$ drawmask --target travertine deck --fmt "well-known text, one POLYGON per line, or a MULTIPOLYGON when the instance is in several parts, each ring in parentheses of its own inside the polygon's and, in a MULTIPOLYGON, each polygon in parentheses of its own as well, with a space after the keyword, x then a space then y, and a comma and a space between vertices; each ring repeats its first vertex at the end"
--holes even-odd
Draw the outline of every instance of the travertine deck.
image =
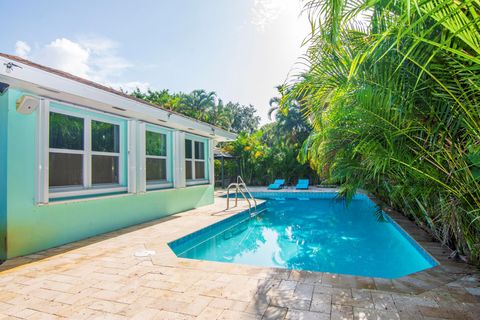
POLYGON ((215 199, 217 204, 60 247, 22 258, 12 259, 0 267, 0 318, 43 319, 67 318, 72 319, 336 319, 480 319, 480 291, 479 274, 473 267, 447 259, 449 252, 400 215, 390 214, 432 254, 440 261, 441 266, 403 278, 392 280, 255 267, 213 262, 179 259, 169 250, 166 243, 231 215, 239 210, 224 213, 225 199, 215 199), (136 257, 135 253, 146 249, 157 252, 153 257, 136 257))

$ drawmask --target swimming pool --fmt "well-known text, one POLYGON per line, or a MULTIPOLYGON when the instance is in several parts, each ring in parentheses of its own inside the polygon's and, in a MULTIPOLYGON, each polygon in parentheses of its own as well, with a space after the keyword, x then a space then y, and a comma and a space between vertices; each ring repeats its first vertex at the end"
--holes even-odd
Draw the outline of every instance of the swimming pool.
POLYGON ((241 213, 170 243, 170 247, 178 257, 193 259, 292 269, 386 278, 396 278, 433 267, 438 263, 429 255, 387 215, 378 209, 374 203, 365 195, 357 195, 348 206, 343 200, 338 200, 335 193, 255 193, 255 197, 269 200, 260 206, 263 212, 252 218, 248 212, 241 213))

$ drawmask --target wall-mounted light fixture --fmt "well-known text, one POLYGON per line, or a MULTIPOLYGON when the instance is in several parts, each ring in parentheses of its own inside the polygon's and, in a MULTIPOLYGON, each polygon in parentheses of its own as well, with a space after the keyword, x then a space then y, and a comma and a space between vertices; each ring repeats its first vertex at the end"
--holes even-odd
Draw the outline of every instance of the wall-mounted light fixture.
POLYGON ((38 98, 32 96, 26 95, 23 96, 17 100, 16 107, 17 112, 21 114, 28 115, 34 112, 35 112, 39 105, 40 101, 38 98))
POLYGON ((9 84, 0 82, 0 95, 3 95, 6 91, 7 93, 8 87, 9 89, 9 84))

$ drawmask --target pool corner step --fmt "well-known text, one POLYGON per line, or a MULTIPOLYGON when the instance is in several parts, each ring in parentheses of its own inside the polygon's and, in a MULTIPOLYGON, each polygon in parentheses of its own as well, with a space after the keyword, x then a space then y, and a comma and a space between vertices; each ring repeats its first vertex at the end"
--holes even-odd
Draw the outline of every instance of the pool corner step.
POLYGON ((268 209, 264 207, 260 209, 258 209, 254 212, 252 212, 250 216, 253 217, 254 217, 266 211, 268 209))

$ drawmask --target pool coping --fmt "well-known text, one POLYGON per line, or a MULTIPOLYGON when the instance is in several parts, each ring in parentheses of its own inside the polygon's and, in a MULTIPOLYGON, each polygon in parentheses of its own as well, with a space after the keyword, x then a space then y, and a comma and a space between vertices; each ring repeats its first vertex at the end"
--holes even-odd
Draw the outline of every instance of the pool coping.
MULTIPOLYGON (((230 216, 224 219, 207 226, 177 239, 167 243, 170 248, 177 256, 205 242, 221 233, 225 232, 247 220, 252 218, 251 211, 250 209, 246 209, 230 216), (194 246, 190 246, 187 248, 182 248, 185 244, 189 242, 192 238, 195 238, 200 236, 200 240, 194 246), (182 249, 178 254, 176 248, 180 247, 182 249)), ((256 206, 256 210, 263 210, 266 206, 266 200, 256 206)), ((262 213, 260 211, 258 214, 262 213)))
MULTIPOLYGON (((435 240, 426 232, 403 215, 384 205, 378 200, 364 192, 374 201, 379 203, 384 211, 411 237, 430 255, 436 259, 440 265, 396 279, 376 278, 323 272, 289 270, 280 268, 264 267, 221 262, 180 258, 169 248, 168 243, 248 209, 247 201, 240 200, 238 206, 225 211, 226 199, 220 198, 225 192, 216 190, 215 195, 215 204, 183 212, 170 216, 76 242, 33 254, 8 260, 0 266, 0 272, 12 272, 32 266, 40 265, 44 261, 49 262, 55 256, 64 252, 75 254, 80 248, 130 233, 143 232, 142 229, 161 229, 167 231, 155 237, 142 242, 141 248, 156 252, 147 258, 153 266, 164 268, 173 268, 202 271, 208 273, 223 273, 240 276, 244 275, 261 279, 272 279, 291 280, 328 287, 344 289, 364 289, 403 294, 420 294, 446 285, 458 281, 467 276, 480 275, 478 268, 461 261, 457 261, 450 258, 452 251, 435 240)), ((309 192, 333 192, 338 190, 333 188, 309 190, 309 192)), ((258 200, 259 205, 264 201, 258 200)))
POLYGON ((431 268, 432 268, 440 264, 440 262, 432 255, 419 243, 401 226, 385 212, 382 209, 382 211, 387 217, 387 218, 398 231, 416 248, 423 257, 431 263, 436 265, 432 266, 431 268))
POLYGON ((424 249, 438 259, 443 265, 398 279, 375 278, 252 266, 177 258, 168 246, 169 242, 248 209, 247 201, 239 201, 238 207, 226 210, 226 199, 215 197, 212 204, 28 255, 8 260, 0 266, 0 282, 3 290, 0 299, 0 317, 19 317, 29 319, 45 317, 54 318, 123 318, 149 316, 159 319, 265 319, 299 319, 303 318, 328 319, 425 319, 435 317, 454 319, 477 319, 480 308, 480 273, 475 267, 448 259, 449 250, 436 243, 411 221, 399 214, 388 212, 424 249))
MULTIPOLYGON (((333 287, 344 288, 369 289, 408 294, 417 294, 434 289, 469 275, 478 273, 477 267, 461 261, 456 261, 450 258, 452 251, 435 240, 429 234, 403 215, 391 208, 385 206, 383 202, 364 191, 358 192, 365 195, 380 206, 389 217, 429 255, 439 264, 436 266, 401 277, 392 279, 349 275, 325 272, 305 271, 271 267, 263 267, 232 263, 190 259, 177 257, 168 244, 176 240, 203 229, 215 223, 205 224, 190 230, 186 229, 182 230, 181 235, 166 241, 159 253, 151 257, 154 264, 169 267, 204 270, 227 270, 231 273, 232 268, 238 274, 274 274, 281 278, 291 279, 292 277, 299 278, 318 278, 320 282, 333 287)), ((225 215, 219 222, 239 213, 243 210, 248 209, 246 202, 239 199, 239 207, 225 215)), ((339 189, 331 188, 307 190, 307 192, 335 192, 339 189)), ((226 193, 218 190, 214 193, 217 199, 226 193)), ((252 193, 258 190, 267 191, 267 188, 250 188, 252 193)), ((292 189, 283 189, 283 192, 292 192, 292 189)))

